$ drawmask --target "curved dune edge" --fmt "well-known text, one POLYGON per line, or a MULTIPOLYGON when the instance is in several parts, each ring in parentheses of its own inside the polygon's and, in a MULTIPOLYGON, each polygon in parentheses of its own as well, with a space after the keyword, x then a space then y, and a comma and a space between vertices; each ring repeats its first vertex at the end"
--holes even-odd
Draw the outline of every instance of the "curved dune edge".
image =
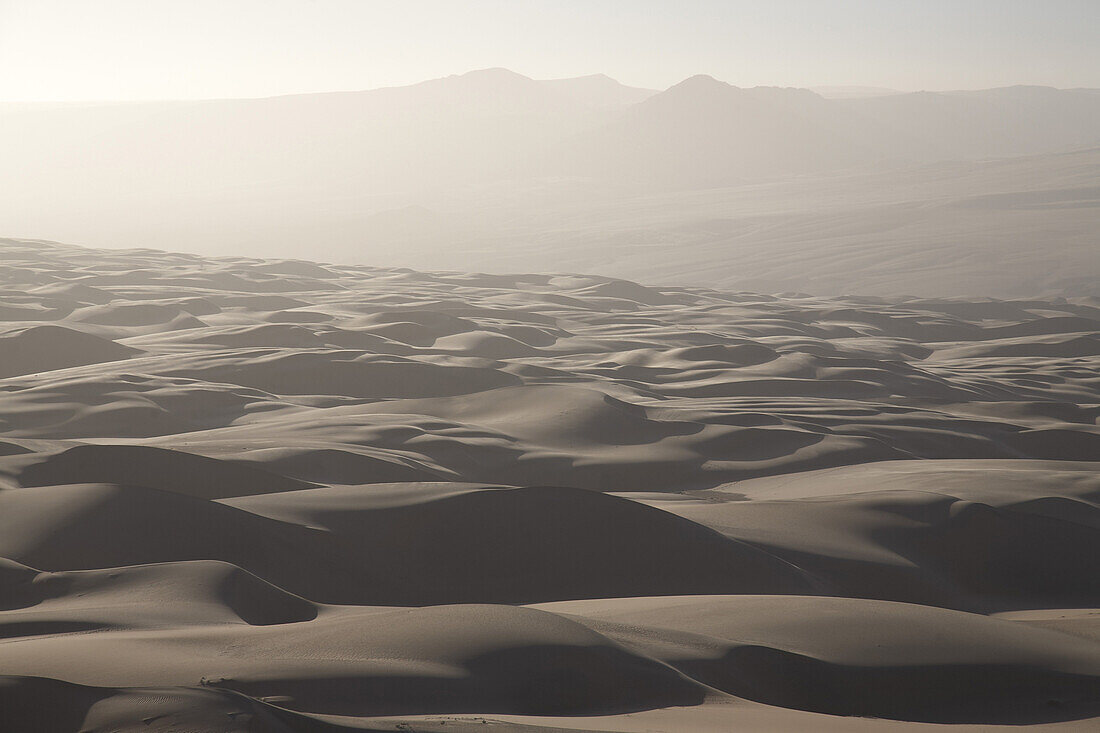
POLYGON ((70 731, 618 730, 979 730, 995 724, 1087 730, 1100 714, 1100 303, 1088 298, 1045 300, 821 298, 649 287, 601 276, 468 274, 106 251, 3 239, 5 304, 0 340, 34 348, 0 349, 0 729, 70 731))

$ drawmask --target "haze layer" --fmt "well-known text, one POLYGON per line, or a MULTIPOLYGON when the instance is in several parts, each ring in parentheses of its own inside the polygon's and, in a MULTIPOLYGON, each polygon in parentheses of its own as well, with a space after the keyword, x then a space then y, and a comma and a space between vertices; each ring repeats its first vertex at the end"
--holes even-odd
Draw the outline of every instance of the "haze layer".
POLYGON ((834 98, 795 88, 738 88, 706 76, 694 76, 662 92, 625 87, 604 76, 538 81, 501 69, 490 69, 399 88, 261 99, 155 103, 0 105, 0 232, 111 247, 162 247, 208 254, 231 252, 429 269, 588 272, 655 283, 830 295, 851 293, 1027 297, 1098 294, 1100 95, 1096 90, 1029 87, 834 98))

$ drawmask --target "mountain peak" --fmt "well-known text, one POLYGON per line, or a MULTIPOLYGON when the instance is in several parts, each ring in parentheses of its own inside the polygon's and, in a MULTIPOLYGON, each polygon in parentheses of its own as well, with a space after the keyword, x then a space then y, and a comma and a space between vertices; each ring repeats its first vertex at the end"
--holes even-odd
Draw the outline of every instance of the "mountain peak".
POLYGON ((672 105, 676 106, 715 102, 726 99, 742 90, 725 82, 718 80, 711 76, 703 74, 699 74, 688 78, 651 97, 647 102, 662 106, 672 105))
POLYGON ((489 68, 472 70, 463 74, 455 75, 456 78, 477 79, 477 78, 490 79, 505 79, 531 81, 529 77, 523 75, 502 67, 491 67, 489 68))
POLYGON ((725 82, 718 80, 711 76, 706 74, 698 74, 687 78, 677 84, 670 87, 668 91, 676 89, 721 89, 725 90, 738 88, 725 82))

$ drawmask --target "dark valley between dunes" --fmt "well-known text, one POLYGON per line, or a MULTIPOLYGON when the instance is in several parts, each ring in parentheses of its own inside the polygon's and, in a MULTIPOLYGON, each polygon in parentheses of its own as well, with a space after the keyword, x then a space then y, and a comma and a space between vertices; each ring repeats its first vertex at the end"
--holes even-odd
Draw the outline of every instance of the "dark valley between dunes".
MULTIPOLYGON (((1100 712, 1100 304, 1087 268, 1041 284, 1052 294, 1001 298, 766 294, 658 278, 636 282, 607 275, 483 273, 78 247, 37 240, 0 239, 0 730, 21 733, 172 731, 295 733, 358 731, 985 731, 1000 724, 1062 731, 1093 729, 1100 712)), ((1087 215, 1088 195, 1050 195, 1051 205, 1087 215)), ((1088 255, 1080 218, 1072 247, 1088 255)), ((1007 262, 1019 285, 1029 263, 1007 262)))

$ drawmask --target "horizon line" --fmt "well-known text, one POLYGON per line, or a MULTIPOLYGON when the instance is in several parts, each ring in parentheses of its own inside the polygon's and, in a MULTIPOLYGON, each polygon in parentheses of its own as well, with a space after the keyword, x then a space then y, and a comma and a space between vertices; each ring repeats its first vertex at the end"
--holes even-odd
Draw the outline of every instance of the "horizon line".
POLYGON ((1060 87, 1050 84, 1011 84, 999 86, 964 89, 930 89, 908 90, 861 84, 822 84, 795 86, 760 84, 753 86, 738 86, 706 73, 693 74, 663 89, 633 86, 625 84, 605 73, 598 72, 576 76, 538 79, 504 67, 495 66, 476 69, 422 80, 406 84, 387 85, 376 87, 304 91, 252 96, 227 97, 223 96, 200 97, 96 98, 68 99, 0 99, 0 105, 58 105, 179 103, 241 101, 256 101, 291 97, 365 93, 394 89, 405 89, 429 83, 487 72, 506 72, 511 75, 536 82, 569 81, 602 77, 623 87, 658 94, 669 90, 690 79, 701 77, 707 77, 739 89, 772 88, 803 89, 816 92, 820 90, 876 90, 883 94, 867 96, 892 96, 923 93, 951 93, 985 91, 1025 87, 1069 91, 1093 91, 1094 87, 1060 87))

